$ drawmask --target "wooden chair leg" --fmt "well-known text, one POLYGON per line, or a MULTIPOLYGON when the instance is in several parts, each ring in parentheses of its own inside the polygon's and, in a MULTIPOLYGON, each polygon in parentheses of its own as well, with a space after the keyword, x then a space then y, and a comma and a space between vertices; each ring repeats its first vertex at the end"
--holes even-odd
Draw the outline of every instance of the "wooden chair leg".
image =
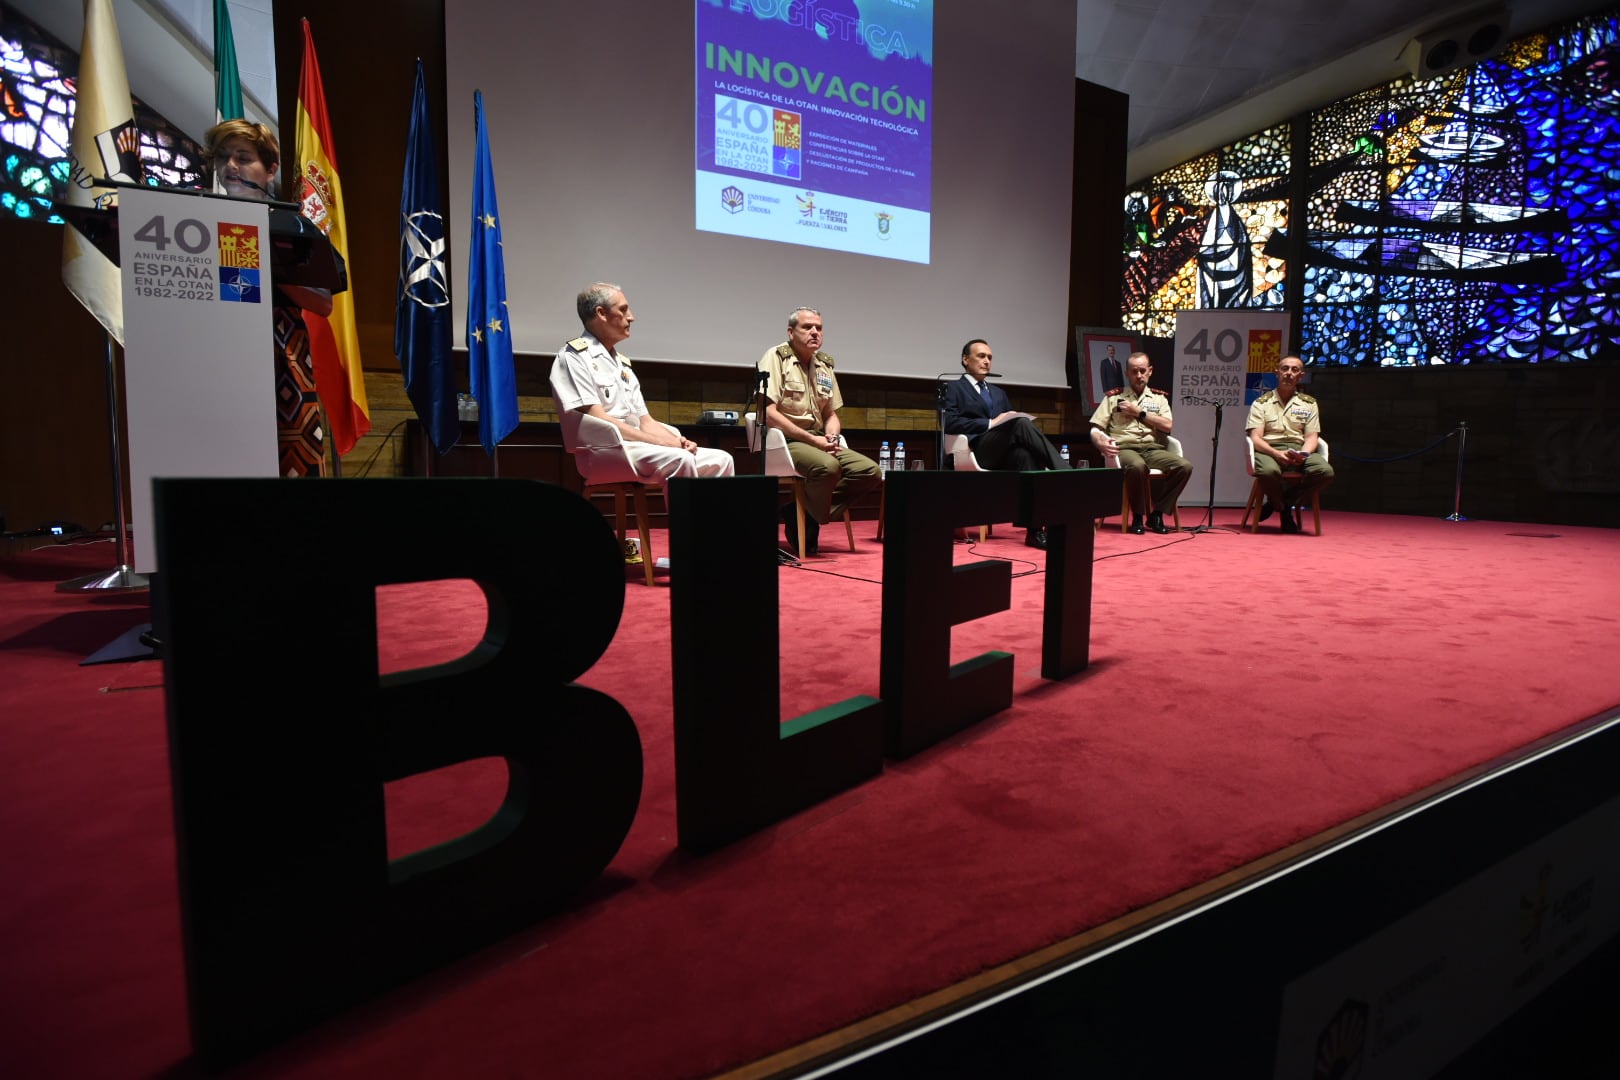
POLYGON ((1319 493, 1313 491, 1312 504, 1315 535, 1319 537, 1322 531, 1321 526, 1319 493))
POLYGON ((881 480, 879 485, 880 495, 879 513, 876 536, 876 540, 880 542, 883 540, 884 534, 886 494, 886 483, 881 480))
POLYGON ((649 518, 645 487, 637 483, 633 488, 634 507, 643 563, 645 583, 650 587, 655 584, 654 575, 655 560, 651 546, 648 524, 649 518))
POLYGON ((1258 509, 1261 498, 1261 490, 1257 480, 1251 482, 1251 489, 1245 507, 1244 514, 1240 522, 1240 530, 1246 526, 1250 532, 1255 532, 1258 524, 1258 509))
POLYGON ((849 550, 853 553, 856 549, 853 532, 851 512, 847 507, 843 516, 848 540, 849 550))
POLYGON ((798 556, 802 560, 808 557, 808 540, 806 526, 805 488, 804 482, 800 481, 794 484, 795 507, 797 518, 797 526, 798 556))
POLYGON ((621 553, 622 555, 625 540, 627 535, 627 525, 625 503, 625 492, 622 486, 615 486, 610 489, 614 500, 615 522, 615 529, 621 553))

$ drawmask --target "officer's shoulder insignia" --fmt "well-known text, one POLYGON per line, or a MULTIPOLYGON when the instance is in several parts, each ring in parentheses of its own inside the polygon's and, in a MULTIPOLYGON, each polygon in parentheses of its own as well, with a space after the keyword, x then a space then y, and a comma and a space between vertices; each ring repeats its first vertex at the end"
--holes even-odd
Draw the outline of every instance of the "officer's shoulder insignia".
POLYGON ((1111 397, 1119 395, 1123 392, 1123 388, 1117 387, 1108 390, 1105 396, 1111 397))
POLYGON ((823 363, 830 368, 835 366, 834 358, 823 352, 816 352, 815 359, 823 363))
POLYGON ((628 358, 619 353, 618 358, 619 362, 626 368, 632 367, 632 361, 628 358))
POLYGON ((1263 393, 1255 400, 1254 404, 1262 404, 1270 402, 1276 398, 1276 394, 1274 390, 1268 390, 1263 393))
POLYGON ((574 349, 577 352, 584 352, 588 350, 589 346, 589 342, 587 338, 583 337, 577 337, 566 342, 565 347, 574 349))
POLYGON ((790 344, 785 343, 776 347, 774 351, 778 358, 785 361, 793 355, 790 344))
POLYGON ((1155 394, 1161 397, 1168 397, 1168 392, 1151 386, 1147 388, 1148 392, 1155 394))
POLYGON ((1310 404, 1316 404, 1316 398, 1302 392, 1296 392, 1296 394, 1303 403, 1310 404))

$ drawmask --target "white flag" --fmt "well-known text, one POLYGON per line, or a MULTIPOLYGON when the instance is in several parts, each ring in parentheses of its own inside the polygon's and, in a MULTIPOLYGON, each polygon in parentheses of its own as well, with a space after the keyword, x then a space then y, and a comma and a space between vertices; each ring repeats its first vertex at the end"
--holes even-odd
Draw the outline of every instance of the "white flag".
MULTIPOLYGON (((110 206, 116 204, 116 189, 92 187, 93 182, 102 178, 138 181, 142 174, 137 133, 120 40, 111 0, 86 0, 74 120, 70 140, 70 172, 65 202, 72 207, 110 206)), ((63 276, 64 284, 121 345, 124 338, 120 277, 117 266, 70 225, 64 229, 63 276)))

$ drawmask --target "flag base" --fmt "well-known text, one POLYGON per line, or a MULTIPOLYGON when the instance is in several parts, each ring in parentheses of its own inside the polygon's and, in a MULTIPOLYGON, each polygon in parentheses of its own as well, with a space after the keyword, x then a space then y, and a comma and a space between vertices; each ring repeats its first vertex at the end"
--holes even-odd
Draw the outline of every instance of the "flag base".
POLYGON ((59 583, 56 587, 56 591, 64 593, 110 591, 136 591, 149 589, 150 585, 148 576, 137 572, 128 564, 122 564, 112 570, 93 573, 59 583))

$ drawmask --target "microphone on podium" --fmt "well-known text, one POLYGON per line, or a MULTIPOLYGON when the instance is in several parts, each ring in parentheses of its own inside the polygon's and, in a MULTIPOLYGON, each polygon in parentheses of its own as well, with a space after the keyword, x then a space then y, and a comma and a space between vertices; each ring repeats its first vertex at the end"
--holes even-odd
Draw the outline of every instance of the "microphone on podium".
POLYGON ((275 200, 276 196, 266 188, 259 184, 243 176, 232 177, 233 181, 256 190, 263 194, 271 200, 275 200))

